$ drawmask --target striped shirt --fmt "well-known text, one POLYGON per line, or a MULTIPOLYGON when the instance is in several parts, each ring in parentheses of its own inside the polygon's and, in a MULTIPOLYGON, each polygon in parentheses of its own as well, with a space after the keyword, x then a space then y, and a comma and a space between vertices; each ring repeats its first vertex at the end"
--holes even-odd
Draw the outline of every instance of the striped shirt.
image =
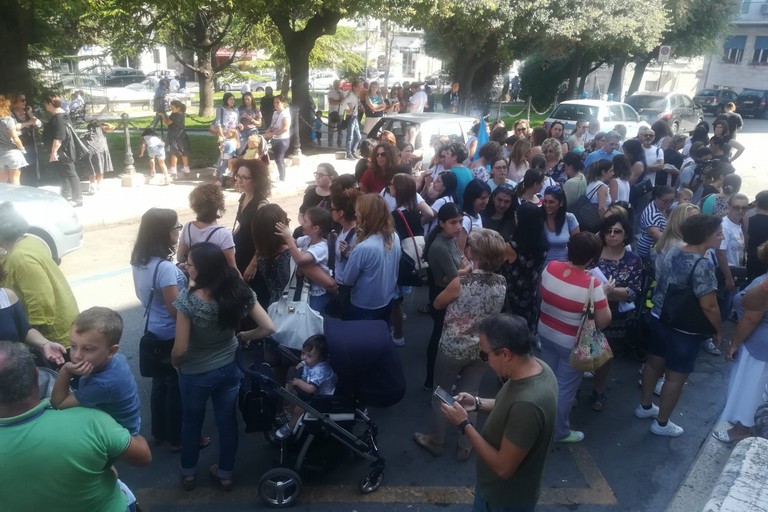
MULTIPOLYGON (((584 304, 588 297, 591 276, 586 272, 577 268, 566 262, 553 261, 547 265, 542 275, 541 288, 541 303, 538 330, 540 336, 556 344, 569 349, 574 346, 581 321, 584 304)), ((600 282, 596 280, 594 288, 595 311, 609 306, 600 282)))
POLYGON ((656 206, 655 201, 651 201, 642 213, 640 219, 640 223, 641 233, 638 239, 637 248, 637 253, 644 258, 649 258, 651 248, 655 242, 646 231, 651 227, 656 227, 662 231, 666 228, 667 220, 663 213, 656 206))

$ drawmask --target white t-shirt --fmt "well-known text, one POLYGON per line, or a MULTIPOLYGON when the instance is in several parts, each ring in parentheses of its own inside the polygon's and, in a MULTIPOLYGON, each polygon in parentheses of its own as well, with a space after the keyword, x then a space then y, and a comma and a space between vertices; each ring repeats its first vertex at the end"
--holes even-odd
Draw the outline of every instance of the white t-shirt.
POLYGON ((342 90, 335 91, 332 87, 328 93, 328 98, 330 102, 331 100, 340 102, 338 105, 329 105, 329 111, 335 111, 343 115, 344 109, 344 105, 346 97, 346 93, 342 90))
MULTIPOLYGON (((396 202, 396 198, 389 193, 389 187, 385 187, 380 193, 380 196, 384 198, 385 202, 386 202, 390 212, 394 212, 397 207, 396 202)), ((423 198, 420 194, 416 193, 416 202, 417 206, 424 202, 423 198)))
POLYGON ((269 128, 272 131, 276 131, 280 129, 283 125, 284 120, 288 120, 287 128, 283 134, 273 136, 276 139, 290 139, 290 123, 291 121, 289 109, 285 108, 280 112, 275 111, 273 114, 272 121, 269 128))
POLYGON ((409 100, 409 113, 422 113, 428 102, 427 94, 423 91, 419 90, 412 95, 409 100))
MULTIPOLYGON (((316 264, 317 264, 322 268, 324 272, 330 275, 330 271, 328 265, 328 244, 326 240, 313 244, 311 244, 310 236, 306 235, 297 239, 296 244, 299 249, 312 255, 316 264)), ((311 282, 310 296, 319 296, 323 295, 327 292, 324 287, 313 282, 311 282)))
POLYGON ((353 92, 349 92, 346 96, 344 103, 344 108, 350 110, 354 113, 347 115, 357 115, 359 105, 360 101, 358 96, 353 92))
POLYGON ((465 213, 462 220, 462 227, 468 235, 473 229, 479 228, 483 228, 482 219, 480 214, 473 218, 465 213))
POLYGON ((720 250, 726 251, 727 260, 729 266, 742 266, 742 262, 744 254, 745 245, 745 241, 741 225, 733 223, 726 215, 722 220, 723 239, 720 246, 720 250))
POLYGON ((186 244, 190 249, 194 244, 207 241, 217 246, 223 251, 235 247, 231 231, 225 227, 215 224, 206 226, 201 229, 195 226, 193 222, 188 222, 183 227, 180 236, 180 241, 186 244))
POLYGON ((437 214, 442 206, 449 203, 454 203, 453 199, 449 196, 444 196, 435 200, 431 207, 435 214, 433 218, 429 223, 424 225, 424 235, 426 239, 433 230, 438 226, 438 222, 437 214))
POLYGON ((631 185, 628 181, 618 178, 617 179, 617 196, 616 201, 622 201, 629 202, 630 196, 631 185))
MULTIPOLYGON (((648 167, 655 165, 660 159, 663 165, 664 159, 664 154, 662 150, 654 145, 652 145, 648 148, 643 147, 645 155, 646 163, 648 167)), ((653 181, 655 184, 655 175, 656 171, 648 171, 647 174, 653 181)))

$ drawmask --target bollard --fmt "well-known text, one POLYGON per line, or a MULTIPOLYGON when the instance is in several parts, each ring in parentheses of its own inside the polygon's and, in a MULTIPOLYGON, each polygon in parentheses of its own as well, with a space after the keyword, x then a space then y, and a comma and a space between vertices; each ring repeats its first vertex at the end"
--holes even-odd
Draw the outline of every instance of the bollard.
POLYGON ((135 174, 134 160, 131 147, 129 128, 129 116, 127 113, 123 113, 121 117, 123 124, 123 129, 125 140, 124 173, 121 177, 122 185, 124 187, 134 187, 142 185, 144 181, 143 176, 135 174))

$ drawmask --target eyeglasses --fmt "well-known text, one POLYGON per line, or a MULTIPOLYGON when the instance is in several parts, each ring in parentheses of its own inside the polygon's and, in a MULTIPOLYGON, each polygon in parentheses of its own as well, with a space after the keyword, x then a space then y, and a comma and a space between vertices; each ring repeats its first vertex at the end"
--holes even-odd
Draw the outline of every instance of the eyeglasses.
POLYGON ((644 134, 643 137, 646 138, 654 138, 654 134, 644 134))
POLYGON ((508 168, 509 167, 505 165, 503 166, 495 166, 491 169, 498 170, 507 170, 508 168))
POLYGON ((555 153, 555 150, 552 148, 550 148, 544 151, 546 153, 555 153))
POLYGON ((490 351, 491 352, 486 352, 481 350, 479 354, 480 359, 484 362, 487 362, 490 354, 495 354, 498 350, 502 349, 498 348, 490 351))
POLYGON ((732 205, 729 207, 737 211, 747 211, 749 210, 749 206, 748 205, 742 206, 732 206, 732 205))
POLYGON ((239 181, 247 180, 251 180, 252 178, 253 177, 243 175, 241 174, 236 174, 235 176, 236 180, 241 180, 239 181))
POLYGON ((605 234, 608 235, 621 235, 625 233, 626 232, 622 229, 616 228, 612 229, 610 229, 606 230, 605 234))
POLYGON ((322 177, 326 177, 330 175, 326 173, 316 172, 314 174, 314 177, 318 178, 322 177))
POLYGON ((386 153, 384 152, 377 152, 376 155, 376 157, 386 157, 386 153))
POLYGON ((515 131, 516 133, 525 132, 526 130, 526 128, 516 128, 515 131))

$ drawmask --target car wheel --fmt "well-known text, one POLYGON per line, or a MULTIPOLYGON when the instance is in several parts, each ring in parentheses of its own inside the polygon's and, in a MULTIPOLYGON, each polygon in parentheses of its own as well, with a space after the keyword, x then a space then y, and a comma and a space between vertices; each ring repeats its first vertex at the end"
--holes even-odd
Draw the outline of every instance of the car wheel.
POLYGON ((264 88, 260 86, 257 86, 254 90, 254 92, 264 92, 264 88))
POLYGON ((230 85, 225 83, 225 84, 222 85, 221 88, 222 91, 226 92, 230 91, 230 85))

